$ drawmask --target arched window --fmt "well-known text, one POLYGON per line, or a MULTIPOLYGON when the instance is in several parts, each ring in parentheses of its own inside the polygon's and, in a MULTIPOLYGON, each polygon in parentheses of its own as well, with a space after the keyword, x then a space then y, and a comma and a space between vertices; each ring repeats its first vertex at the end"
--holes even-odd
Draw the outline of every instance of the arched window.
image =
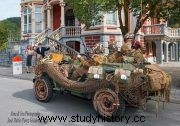
POLYGON ((24 34, 29 33, 33 32, 32 31, 32 27, 31 14, 32 13, 30 8, 26 8, 23 13, 24 19, 24 34))
POLYGON ((35 32, 38 33, 42 32, 42 17, 41 10, 41 6, 36 6, 35 9, 35 32))

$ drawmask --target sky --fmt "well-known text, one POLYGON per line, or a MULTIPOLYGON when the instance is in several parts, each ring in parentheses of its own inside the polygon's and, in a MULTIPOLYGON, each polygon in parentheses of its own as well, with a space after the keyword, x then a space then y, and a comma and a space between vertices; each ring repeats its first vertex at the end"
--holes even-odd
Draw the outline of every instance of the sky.
POLYGON ((11 17, 20 17, 20 1, 22 0, 0 0, 0 20, 1 20, 11 17))

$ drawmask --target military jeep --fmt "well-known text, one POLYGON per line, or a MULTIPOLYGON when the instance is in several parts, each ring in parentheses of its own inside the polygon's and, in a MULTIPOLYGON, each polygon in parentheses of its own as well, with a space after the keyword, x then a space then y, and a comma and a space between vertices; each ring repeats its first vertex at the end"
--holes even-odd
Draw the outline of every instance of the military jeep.
POLYGON ((69 47, 62 44, 60 45, 64 47, 63 50, 59 49, 59 52, 53 53, 48 54, 45 58, 40 60, 36 66, 35 70, 34 87, 34 92, 36 99, 42 102, 47 102, 51 100, 55 91, 63 93, 64 92, 80 97, 87 99, 92 100, 93 105, 95 110, 101 115, 105 117, 110 117, 115 114, 122 114, 125 110, 126 104, 136 107, 145 107, 148 100, 149 96, 156 96, 158 98, 162 97, 165 101, 169 101, 170 81, 171 83, 170 76, 158 67, 158 65, 151 65, 147 63, 137 63, 129 62, 125 61, 117 63, 109 63, 106 58, 97 58, 97 56, 89 56, 92 57, 96 57, 96 62, 92 59, 85 55, 80 56, 78 52, 69 47), (64 52, 64 48, 67 50, 64 52))

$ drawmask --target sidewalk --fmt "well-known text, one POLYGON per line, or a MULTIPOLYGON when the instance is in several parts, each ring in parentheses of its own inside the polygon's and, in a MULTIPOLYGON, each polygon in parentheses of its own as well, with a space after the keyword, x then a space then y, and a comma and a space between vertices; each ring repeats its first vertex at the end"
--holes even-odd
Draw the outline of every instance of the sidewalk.
POLYGON ((159 65, 162 67, 180 67, 180 62, 165 62, 162 64, 159 65))
MULTIPOLYGON (((31 80, 32 81, 34 77, 34 73, 26 73, 25 68, 23 68, 23 74, 17 75, 13 75, 13 73, 12 69, 13 71, 12 67, 6 67, 0 66, 0 75, 3 76, 13 77, 26 80, 31 80)), ((175 67, 173 68, 180 67, 180 62, 167 62, 169 63, 164 63, 160 65, 162 68, 168 68, 175 67)))
POLYGON ((11 67, 4 67, 0 66, 0 74, 1 76, 5 76, 12 77, 20 79, 28 80, 32 81, 34 77, 34 73, 26 73, 25 68, 23 68, 23 74, 15 75, 13 75, 13 68, 11 67))

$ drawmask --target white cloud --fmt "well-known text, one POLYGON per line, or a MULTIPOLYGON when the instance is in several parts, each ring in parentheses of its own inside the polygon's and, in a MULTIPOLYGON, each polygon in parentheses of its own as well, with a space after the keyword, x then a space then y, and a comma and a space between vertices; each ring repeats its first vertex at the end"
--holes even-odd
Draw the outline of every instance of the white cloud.
POLYGON ((0 5, 0 20, 1 20, 11 17, 20 17, 20 1, 22 0, 1 0, 0 5))

